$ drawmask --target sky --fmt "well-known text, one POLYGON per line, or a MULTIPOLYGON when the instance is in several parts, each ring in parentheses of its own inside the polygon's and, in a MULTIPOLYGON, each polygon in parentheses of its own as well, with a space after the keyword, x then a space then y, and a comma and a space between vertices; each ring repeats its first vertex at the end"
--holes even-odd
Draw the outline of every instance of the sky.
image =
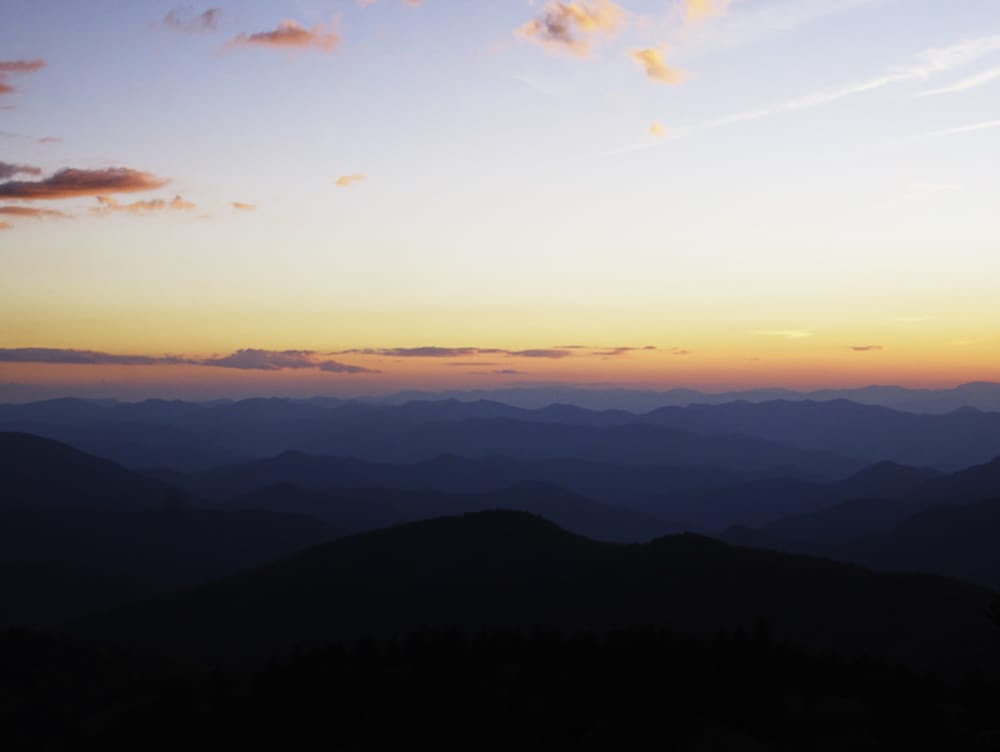
POLYGON ((377 394, 405 388, 446 389, 560 383, 668 388, 836 387, 883 383, 933 387, 1000 378, 1000 179, 1000 4, 994 0, 476 0, 238 0, 181 5, 175 0, 4 0, 0 7, 0 399, 21 395, 175 396, 377 394))

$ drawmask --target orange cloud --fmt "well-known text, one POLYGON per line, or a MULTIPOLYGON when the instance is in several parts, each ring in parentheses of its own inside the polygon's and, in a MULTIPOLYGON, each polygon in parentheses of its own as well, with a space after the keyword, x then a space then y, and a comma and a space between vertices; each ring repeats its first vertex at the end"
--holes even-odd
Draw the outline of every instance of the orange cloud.
POLYGON ((211 8, 197 15, 191 15, 190 9, 180 8, 170 11, 163 20, 163 25, 174 30, 187 33, 216 31, 218 20, 222 13, 222 8, 211 8))
POLYGON ((233 209, 234 208, 241 211, 256 211, 257 207, 255 204, 237 201, 232 202, 233 209))
POLYGON ((43 137, 36 139, 36 143, 41 144, 51 144, 60 143, 64 140, 62 138, 54 137, 48 136, 50 137, 43 137))
POLYGON ((13 228, 13 224, 12 226, 9 222, 0 221, 0 231, 9 230, 13 228))
POLYGON ((14 60, 4 61, 0 60, 0 95, 10 94, 16 91, 16 88, 6 82, 7 75, 17 75, 31 73, 38 71, 46 66, 46 61, 43 59, 35 59, 33 60, 14 60))
POLYGON ((300 49, 314 48, 327 53, 334 51, 340 43, 341 39, 338 33, 324 24, 320 24, 309 29, 292 20, 283 20, 275 30, 250 34, 242 33, 230 41, 229 46, 255 46, 300 49))
POLYGON ((849 349, 856 352, 863 352, 880 351, 884 349, 882 345, 867 345, 863 346, 853 346, 849 349))
POLYGON ((685 78, 683 72, 667 65, 660 50, 650 48, 634 50, 630 53, 631 57, 642 65, 645 69, 647 76, 656 81, 669 84, 678 84, 685 78))
POLYGON ((33 60, 0 61, 0 75, 5 74, 21 74, 35 72, 45 67, 47 62, 43 59, 35 59, 33 60))
POLYGON ((34 347, 30 348, 0 348, 0 363, 27 363, 77 365, 117 365, 124 366, 187 365, 244 370, 272 371, 313 369, 329 373, 345 373, 349 374, 380 373, 379 371, 320 358, 314 351, 300 350, 274 351, 250 348, 239 350, 227 356, 205 359, 198 359, 175 355, 154 356, 122 354, 85 350, 34 347))
POLYGON ((20 174, 41 175, 42 169, 33 166, 12 164, 0 161, 0 179, 5 179, 20 174))
POLYGON ((168 201, 161 199, 154 199, 126 204, 121 203, 111 196, 99 195, 96 198, 100 205, 91 211, 100 214, 106 214, 114 212, 126 212, 136 214, 142 214, 166 210, 187 210, 196 208, 196 204, 186 201, 179 195, 168 201))
POLYGON ((517 351, 501 348, 454 347, 423 346, 410 348, 364 348, 347 350, 331 353, 336 355, 347 354, 375 355, 402 358, 446 358, 467 357, 479 355, 502 355, 517 357, 559 359, 571 356, 572 352, 567 349, 530 349, 517 351))
POLYGON ((283 351, 274 351, 246 348, 224 357, 199 361, 199 365, 246 370, 262 370, 267 371, 284 370, 317 369, 324 372, 357 374, 364 373, 380 373, 374 370, 342 363, 338 361, 320 359, 314 351, 293 350, 283 351))
POLYGON ((363 181, 367 179, 366 174, 353 174, 349 175, 343 175, 336 180, 336 187, 347 187, 355 183, 363 181))
POLYGON ((549 50, 564 52, 583 57, 589 54, 591 47, 591 36, 612 34, 624 23, 625 11, 610 0, 579 0, 579 2, 550 2, 543 10, 540 16, 517 30, 519 36, 538 43, 549 50))
POLYGON ((724 15, 728 10, 731 0, 685 0, 685 19, 691 21, 699 21, 707 18, 724 15))
POLYGON ((512 351, 507 354, 516 357, 539 358, 552 359, 560 359, 569 357, 573 354, 567 350, 549 349, 527 349, 529 350, 512 351))
POLYGON ((11 181, 0 183, 0 198, 27 200, 46 200, 61 199, 85 196, 140 192, 161 188, 168 183, 169 179, 159 177, 147 172, 142 172, 127 168, 113 168, 94 170, 68 168, 60 171, 41 181, 11 181))
POLYGON ((70 215, 60 211, 54 210, 41 209, 33 207, 19 206, 0 206, 0 215, 40 219, 47 218, 70 218, 70 215))

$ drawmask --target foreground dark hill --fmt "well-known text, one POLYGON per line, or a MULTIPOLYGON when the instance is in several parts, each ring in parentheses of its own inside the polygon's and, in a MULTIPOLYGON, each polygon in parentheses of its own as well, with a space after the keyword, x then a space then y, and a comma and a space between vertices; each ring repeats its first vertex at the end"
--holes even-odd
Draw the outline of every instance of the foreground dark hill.
POLYGON ((271 486, 224 502, 220 508, 290 512, 320 519, 340 529, 361 532, 430 518, 501 509, 523 511, 545 517, 569 531, 597 540, 619 542, 642 542, 673 532, 683 531, 686 526, 623 507, 594 501, 558 487, 540 483, 520 483, 514 486, 478 494, 450 494, 432 490, 368 488, 342 489, 308 489, 290 484, 271 486))
POLYGON ((128 509, 151 508, 161 504, 168 495, 170 489, 162 483, 132 472, 111 461, 92 456, 62 443, 27 434, 15 433, 0 433, 0 476, 3 486, 0 496, 0 510, 13 508, 96 507, 107 509, 128 509))
POLYGON ((134 606, 123 607, 79 626, 78 634, 121 644, 174 651, 212 661, 252 660, 285 653, 294 645, 306 646, 367 636, 388 637, 426 627, 503 628, 609 629, 639 625, 666 625, 686 631, 711 632, 767 620, 776 637, 814 646, 861 652, 952 670, 996 667, 1000 646, 983 611, 992 597, 988 591, 937 577, 880 574, 832 562, 732 547, 696 536, 667 537, 645 545, 602 544, 566 533, 545 520, 521 513, 493 512, 427 521, 347 538, 305 551, 267 567, 134 606))

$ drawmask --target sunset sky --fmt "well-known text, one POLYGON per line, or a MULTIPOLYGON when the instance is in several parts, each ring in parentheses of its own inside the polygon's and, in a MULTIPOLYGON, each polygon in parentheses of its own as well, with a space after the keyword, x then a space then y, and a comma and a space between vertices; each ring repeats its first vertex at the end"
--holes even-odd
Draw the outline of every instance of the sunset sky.
POLYGON ((550 382, 712 390, 754 386, 947 385, 1000 378, 1000 3, 995 0, 535 0, 238 0, 179 6, 176 0, 4 0, 0 6, 0 399, 28 385, 54 393, 118 396, 377 394, 404 388, 478 388, 550 382))

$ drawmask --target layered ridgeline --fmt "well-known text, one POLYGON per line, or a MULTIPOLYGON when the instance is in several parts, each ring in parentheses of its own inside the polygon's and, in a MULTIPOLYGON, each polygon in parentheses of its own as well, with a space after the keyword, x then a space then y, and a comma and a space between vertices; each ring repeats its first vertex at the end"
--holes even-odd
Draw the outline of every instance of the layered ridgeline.
POLYGON ((57 439, 133 467, 163 467, 190 470, 272 456, 291 448, 315 454, 334 454, 384 462, 415 462, 450 453, 468 457, 503 456, 529 460, 570 458, 618 465, 698 465, 753 472, 783 468, 787 476, 838 479, 877 461, 888 461, 952 472, 1000 456, 1000 414, 966 408, 939 415, 909 413, 841 400, 825 402, 807 401, 738 402, 660 409, 639 413, 617 410, 595 411, 563 404, 528 410, 494 402, 431 401, 389 405, 323 400, 304 401, 272 399, 219 404, 174 402, 109 403, 68 400, 0 407, 0 430, 28 432, 57 439))
MULTIPOLYGON (((1000 538, 1000 459, 958 473, 928 479, 902 494, 874 493, 850 497, 816 511, 799 513, 753 528, 742 525, 727 530, 722 538, 731 542, 763 548, 831 557, 881 569, 938 572, 1000 589, 1000 555, 996 543, 1000 538)), ((898 477, 899 468, 885 468, 898 477)))
POLYGON ((0 581, 4 595, 0 602, 0 624, 52 624, 99 606, 208 579, 268 561, 338 535, 342 532, 319 520, 278 511, 199 508, 196 500, 186 493, 60 443, 26 434, 0 434, 0 473, 5 488, 0 498, 0 581))
MULTIPOLYGON (((376 463, 352 458, 312 455, 291 451, 272 458, 221 467, 197 473, 182 473, 162 469, 148 471, 150 475, 207 499, 272 506, 302 490, 327 491, 332 505, 338 495, 357 498, 360 490, 381 489, 383 498, 391 498, 387 490, 438 491, 450 494, 484 494, 518 486, 555 486, 606 504, 640 513, 645 520, 657 519, 657 525, 632 540, 653 538, 665 523, 668 531, 717 533, 735 525, 760 525, 794 515, 822 510, 845 500, 859 498, 897 498, 921 490, 927 481, 943 475, 934 470, 879 463, 835 482, 812 481, 783 475, 783 467, 756 474, 704 466, 641 465, 632 467, 577 460, 523 460, 506 457, 468 458, 450 455, 411 464, 376 463)), ((577 530, 570 519, 558 518, 559 524, 598 538, 605 537, 590 530, 577 530)))

